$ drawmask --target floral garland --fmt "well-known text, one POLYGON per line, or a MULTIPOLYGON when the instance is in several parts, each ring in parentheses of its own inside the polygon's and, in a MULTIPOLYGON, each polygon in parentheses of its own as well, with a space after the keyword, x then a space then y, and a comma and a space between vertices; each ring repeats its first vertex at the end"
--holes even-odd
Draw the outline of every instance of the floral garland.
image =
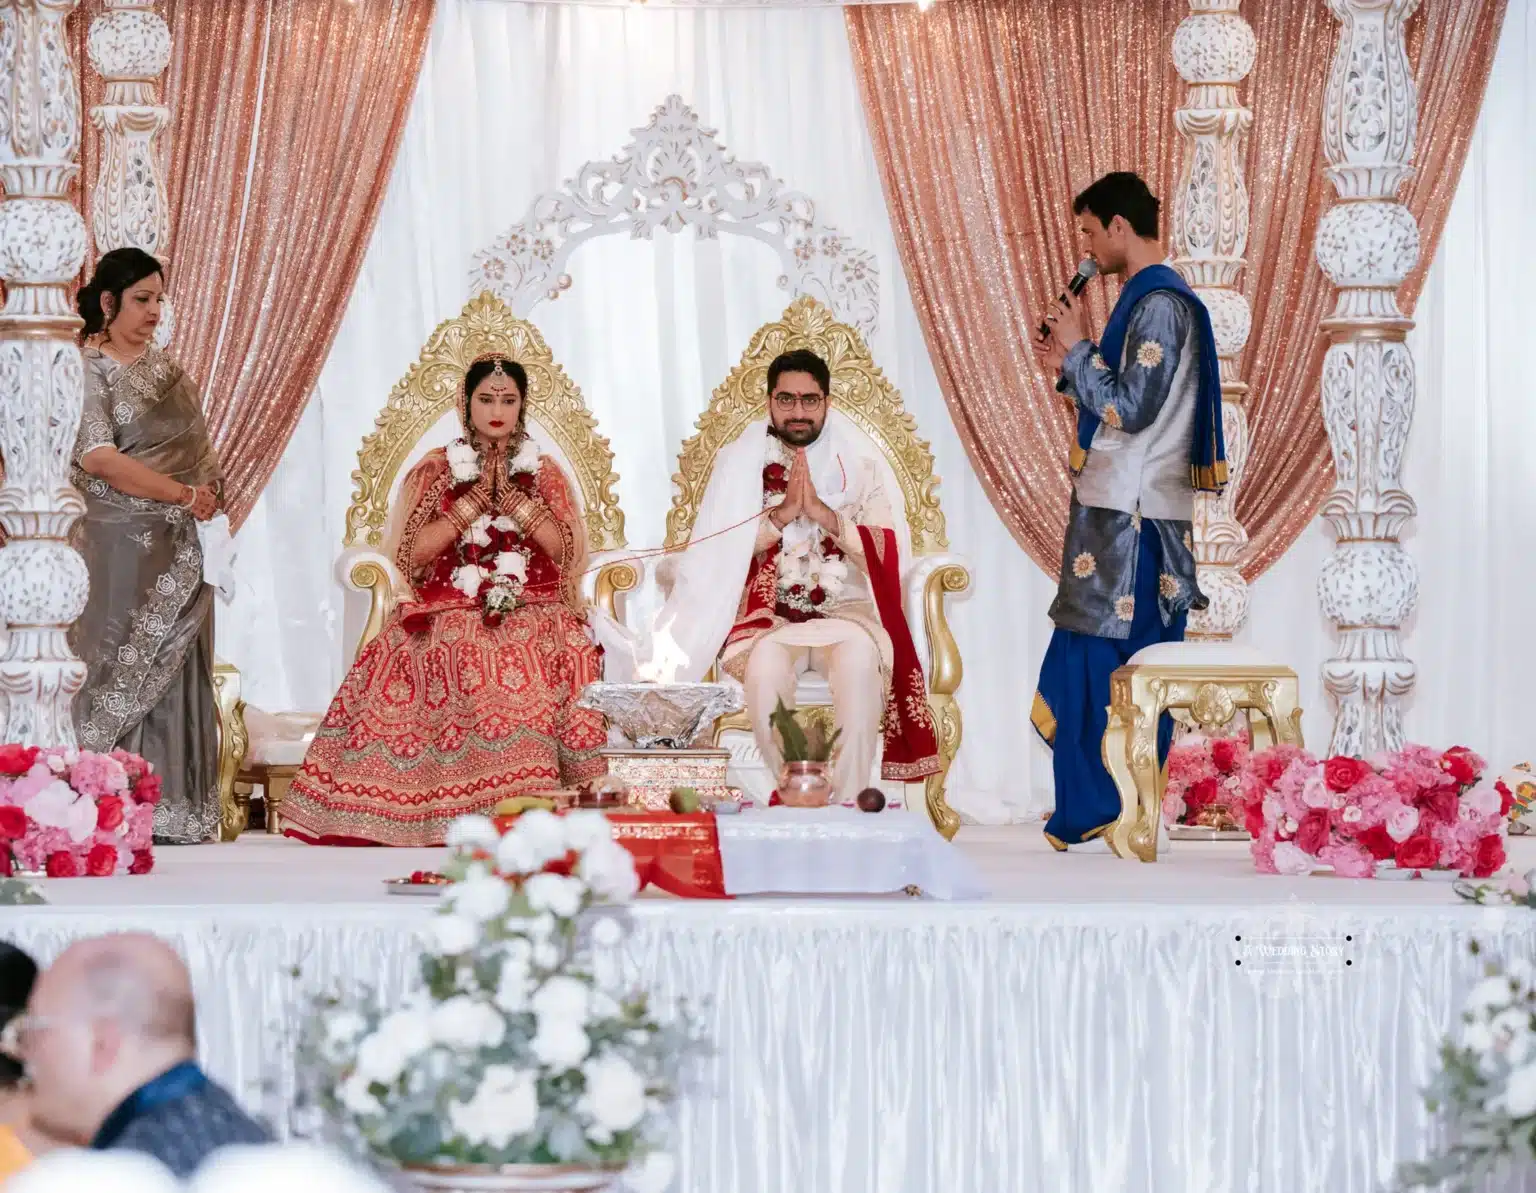
POLYGON ((1483 781, 1484 760, 1464 746, 1440 752, 1415 744, 1363 760, 1340 756, 1321 762, 1297 747, 1280 745, 1251 756, 1243 777, 1244 821, 1253 838, 1252 853, 1260 872, 1300 875, 1327 867, 1343 877, 1375 877, 1381 867, 1402 872, 1441 871, 1476 877, 1492 876, 1505 862, 1504 829, 1512 797, 1504 784, 1483 781))
MULTIPOLYGON (((487 621, 493 624, 519 606, 526 582, 529 553, 515 521, 511 517, 483 514, 468 526, 457 541, 459 564, 452 573, 451 584, 469 599, 479 599, 487 621)), ((446 453, 454 485, 449 500, 460 498, 483 475, 479 450, 462 438, 447 446, 446 453)), ((533 440, 525 436, 508 465, 511 478, 532 477, 539 467, 539 452, 533 440)))
MULTIPOLYGON (((812 533, 785 535, 781 543, 777 567, 777 602, 781 616, 786 611, 804 617, 816 616, 842 596, 849 573, 843 552, 830 535, 812 533)), ((784 443, 777 436, 769 435, 763 474, 763 509, 770 510, 781 504, 787 491, 791 457, 784 443)))

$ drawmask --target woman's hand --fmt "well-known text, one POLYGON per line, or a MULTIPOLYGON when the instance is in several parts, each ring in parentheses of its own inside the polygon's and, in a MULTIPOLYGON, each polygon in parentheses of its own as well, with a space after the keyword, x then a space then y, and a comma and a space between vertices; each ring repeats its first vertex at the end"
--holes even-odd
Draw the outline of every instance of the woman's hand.
POLYGON ((209 485, 194 487, 194 497, 189 509, 195 519, 199 521, 210 521, 218 511, 219 501, 216 493, 213 487, 209 485))

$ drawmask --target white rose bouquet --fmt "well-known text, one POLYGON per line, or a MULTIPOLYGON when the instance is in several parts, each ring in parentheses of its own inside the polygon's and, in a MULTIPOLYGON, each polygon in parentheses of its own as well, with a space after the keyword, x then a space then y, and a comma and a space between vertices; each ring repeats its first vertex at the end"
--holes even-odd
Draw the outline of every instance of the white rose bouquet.
POLYGON ((660 1189, 670 1179, 671 1161, 663 1152, 666 1107, 677 1097, 684 1063, 702 1044, 685 1011, 665 1019, 652 1011, 645 994, 621 988, 619 950, 628 927, 620 909, 637 891, 633 863, 601 813, 529 811, 503 837, 485 817, 463 817, 450 830, 450 879, 421 960, 421 988, 398 1007, 384 1008, 372 1000, 322 1002, 301 1045, 301 1073, 309 1095, 344 1138, 384 1162, 406 1168, 563 1164, 599 1171, 631 1169, 630 1186, 660 1189))
MULTIPOLYGON (((1404 1165, 1398 1174, 1403 1188, 1442 1188, 1458 1193, 1484 1188, 1491 1176, 1536 1164, 1536 968, 1522 958, 1505 961, 1491 959, 1484 965, 1484 977, 1469 994, 1462 1013, 1459 1033, 1441 1044, 1442 1067, 1424 1093, 1428 1108, 1439 1117, 1448 1142, 1425 1162, 1404 1165)), ((1500 885, 1456 883, 1457 892, 1470 902, 1536 907, 1536 870, 1521 877, 1509 877, 1500 885)), ((1474 955, 1482 955, 1476 941, 1469 946, 1474 955)))

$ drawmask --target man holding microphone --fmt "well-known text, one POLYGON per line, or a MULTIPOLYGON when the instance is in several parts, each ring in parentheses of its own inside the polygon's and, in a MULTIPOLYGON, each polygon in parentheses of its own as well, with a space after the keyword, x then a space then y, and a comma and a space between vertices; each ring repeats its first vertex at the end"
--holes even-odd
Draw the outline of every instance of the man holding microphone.
MULTIPOLYGON (((1049 612, 1056 627, 1042 665, 1031 720, 1052 749, 1056 804, 1044 834, 1057 851, 1097 838, 1120 816, 1121 798, 1101 758, 1111 674, 1145 646, 1183 639, 1187 612, 1209 604, 1197 587, 1191 536, 1195 491, 1219 492, 1226 482, 1219 368, 1208 309, 1168 265, 1158 229, 1159 202, 1137 174, 1106 174, 1076 197, 1073 207, 1085 246, 1100 272, 1123 275, 1121 293, 1098 345, 1088 340, 1082 307, 1065 292, 1050 308, 1033 348, 1077 408, 1077 431, 1072 453, 1074 485, 1057 595, 1049 612)), ((1171 742, 1171 720, 1158 727, 1160 758, 1171 742)))

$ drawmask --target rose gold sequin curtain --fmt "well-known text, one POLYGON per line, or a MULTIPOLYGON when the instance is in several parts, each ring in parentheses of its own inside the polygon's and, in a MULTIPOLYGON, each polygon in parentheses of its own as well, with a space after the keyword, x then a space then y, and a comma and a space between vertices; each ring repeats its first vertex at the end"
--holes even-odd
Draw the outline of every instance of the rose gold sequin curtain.
MULTIPOLYGON (((274 469, 318 377, 352 290, 386 188, 432 23, 433 0, 168 0, 161 9, 171 28, 174 55, 164 79, 163 101, 172 111, 167 169, 171 220, 170 287, 176 322, 172 353, 202 387, 206 414, 225 469, 228 510, 236 527, 244 520, 274 469)), ((73 18, 84 104, 99 103, 100 82, 84 54, 85 32, 101 1, 87 0, 73 18)), ((87 218, 99 147, 93 128, 82 144, 87 218)))
MULTIPOLYGON (((1147 178, 1168 214, 1182 146, 1171 116, 1184 91, 1170 58, 1172 33, 1190 9, 1184 0, 947 0, 923 14, 908 5, 848 7, 848 35, 904 270, 957 431, 993 504, 1018 542, 1049 575, 1058 571, 1069 491, 1065 460, 1072 433, 1073 413, 1036 366, 1027 342, 1036 314, 1059 290, 1078 258, 1070 200, 1087 182, 1112 169, 1134 169, 1147 178)), ((1333 292, 1312 259, 1313 234, 1326 197, 1321 146, 1321 105, 1338 26, 1321 2, 1299 1, 1247 6, 1260 56, 1241 94, 1255 113, 1246 166, 1252 213, 1245 284, 1254 323, 1243 365, 1254 440, 1237 511, 1254 543, 1245 570, 1255 576, 1284 552, 1312 517, 1332 483, 1332 466, 1315 398, 1324 346, 1317 328, 1333 292)), ((1410 26, 1410 55, 1421 70, 1418 163, 1422 180, 1405 195, 1420 224, 1424 251, 1405 294, 1415 298, 1451 201, 1496 47, 1505 0, 1441 0, 1410 26)), ((1114 288, 1095 286, 1089 304, 1100 328, 1114 288)))

